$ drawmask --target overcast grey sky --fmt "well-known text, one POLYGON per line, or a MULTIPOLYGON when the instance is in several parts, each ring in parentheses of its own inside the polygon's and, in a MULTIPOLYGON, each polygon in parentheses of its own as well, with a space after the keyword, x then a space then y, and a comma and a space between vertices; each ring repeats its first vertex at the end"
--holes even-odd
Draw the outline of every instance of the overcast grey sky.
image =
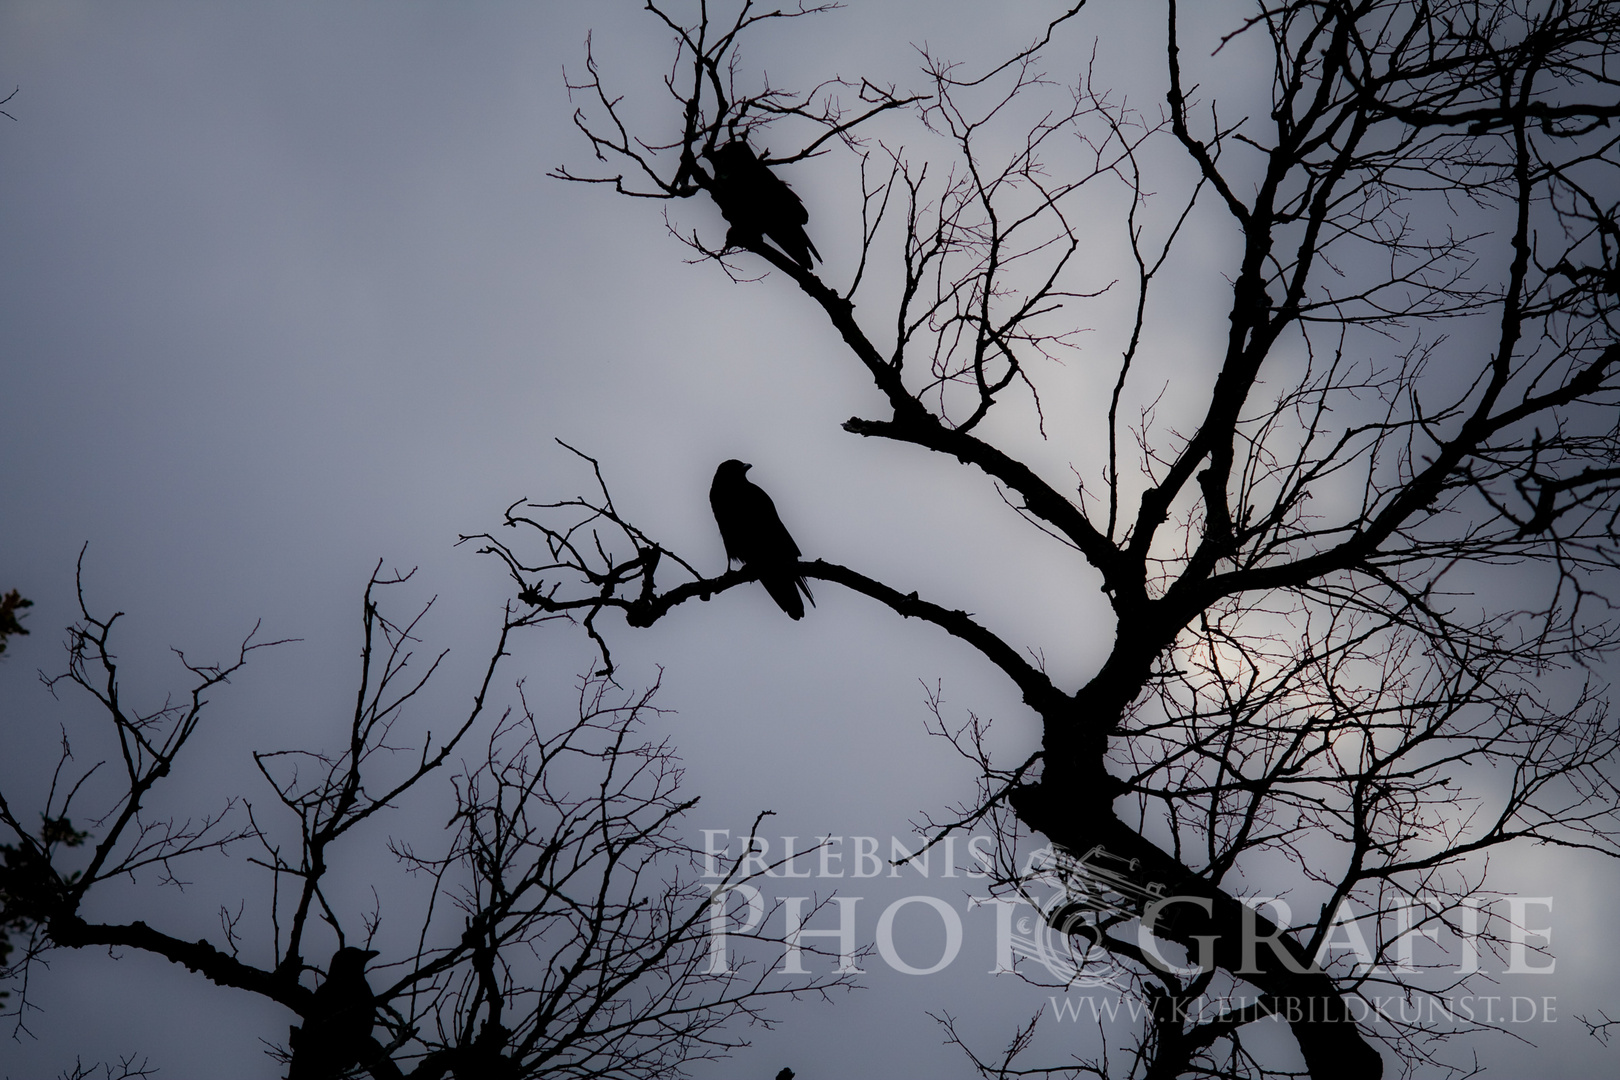
MULTIPOLYGON (((440 598, 423 636, 455 651, 426 711, 464 702, 510 589, 498 566, 453 541, 492 528, 512 500, 573 494, 588 477, 552 440, 560 437, 600 458, 621 510, 710 573, 725 560, 705 497, 716 462, 747 459, 803 549, 976 613, 1072 681, 1102 654, 1097 584, 952 463, 842 433, 839 422, 873 406, 872 390, 830 332, 781 278, 736 285, 667 235, 659 206, 545 178, 557 164, 587 164, 561 74, 579 68, 587 29, 609 76, 645 89, 668 57, 663 33, 634 3, 98 3, 10 0, 0 6, 0 91, 21 87, 0 127, 0 384, 7 467, 0 471, 0 590, 17 587, 37 604, 0 666, 0 782, 35 788, 65 725, 92 715, 70 694, 54 702, 34 674, 61 668, 60 630, 74 619, 73 562, 86 541, 85 593, 92 608, 128 612, 120 647, 129 693, 151 700, 185 684, 168 648, 223 657, 257 619, 268 637, 303 639, 264 654, 215 698, 214 722, 177 784, 176 805, 257 792, 247 750, 335 738, 353 687, 360 593, 373 562, 419 568, 412 596, 440 598)), ((612 635, 629 686, 663 675, 669 728, 702 802, 693 825, 738 831, 762 808, 778 813, 767 834, 906 836, 916 815, 971 796, 973 772, 925 729, 923 687, 941 679, 948 709, 998 718, 1009 754, 1037 737, 1014 692, 965 647, 828 586, 802 624, 784 620, 761 590, 736 590, 644 631, 612 635)), ((50 1077, 74 1061, 141 1053, 169 1077, 278 1076, 259 1040, 284 1040, 291 1016, 153 959, 61 954, 38 982, 29 1036, 0 1032, 0 1076, 50 1077)), ((1043 992, 991 976, 990 913, 963 911, 967 943, 948 975, 909 978, 872 963, 869 988, 833 1004, 780 1008, 781 1028, 701 1078, 753 1080, 790 1064, 803 1079, 969 1075, 924 1010, 962 1014, 989 1048, 1046 1000, 1043 992)), ((1499 1075, 1594 1075, 1615 1063, 1572 1019, 1620 999, 1610 914, 1620 877, 1612 867, 1533 851, 1517 853, 1501 888, 1555 893, 1556 977, 1504 981, 1504 993, 1559 994, 1559 1023, 1479 1046, 1499 1075)), ((763 41, 744 57, 791 87, 837 72, 915 81, 916 42, 983 64, 1034 38, 1051 4, 863 3, 763 41)), ((848 198, 830 164, 812 163, 792 173, 832 277, 850 273, 854 228, 832 224, 848 198)), ((1158 92, 1132 59, 1133 6, 1117 2, 1071 33, 1068 79, 1103 34, 1100 74, 1158 92)), ((516 669, 560 701, 593 658, 583 635, 560 629, 525 638, 516 669)), ((239 867, 138 909, 207 933, 239 867)), ((1185 335, 1220 315, 1220 290, 1179 297, 1185 335)), ((1056 378, 1056 408, 1098 390, 1084 365, 1056 378)), ((718 213, 695 200, 672 210, 678 224, 720 234, 718 213)), ((1057 477, 1079 449, 1050 445, 1035 451, 1057 477)), ((970 884, 922 886, 963 909, 970 884)), ((866 918, 905 892, 872 884, 866 918)))

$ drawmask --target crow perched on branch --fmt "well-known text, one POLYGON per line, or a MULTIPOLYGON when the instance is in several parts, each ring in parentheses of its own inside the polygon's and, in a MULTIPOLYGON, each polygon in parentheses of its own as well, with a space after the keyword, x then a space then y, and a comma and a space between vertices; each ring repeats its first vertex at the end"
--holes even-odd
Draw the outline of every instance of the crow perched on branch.
POLYGON ((795 620, 803 618, 804 608, 799 592, 814 605, 814 599, 804 577, 795 570, 800 550, 782 523, 770 496, 744 475, 752 466, 735 459, 724 461, 717 469, 710 490, 711 506, 722 536, 729 561, 739 561, 746 568, 756 571, 762 584, 782 610, 795 620))
POLYGON ((767 236, 785 253, 806 270, 812 269, 812 260, 821 258, 803 229, 808 220, 807 212, 797 195, 760 160, 744 140, 737 139, 705 153, 714 174, 709 186, 711 194, 731 228, 727 237, 727 246, 741 246, 767 236))
POLYGON ((332 956, 326 978, 314 994, 314 1008, 300 1028, 292 1028, 290 1042, 294 1051, 287 1080, 336 1080, 357 1065, 368 1064, 367 1042, 374 1023, 375 999, 363 972, 366 962, 379 954, 375 951, 343 946, 332 956))

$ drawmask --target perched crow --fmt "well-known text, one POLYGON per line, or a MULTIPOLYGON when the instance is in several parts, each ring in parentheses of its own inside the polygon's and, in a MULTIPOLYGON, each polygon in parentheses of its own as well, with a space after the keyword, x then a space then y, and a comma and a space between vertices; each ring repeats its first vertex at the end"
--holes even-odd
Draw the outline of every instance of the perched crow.
POLYGON ((375 951, 343 946, 332 956, 326 978, 314 994, 314 1007, 301 1028, 293 1028, 291 1043, 294 1051, 287 1080, 335 1080, 367 1059, 366 1044, 374 1023, 375 999, 363 973, 366 962, 379 954, 375 951))
POLYGON ((767 235, 787 255, 807 270, 812 269, 812 258, 820 259, 804 228, 809 216, 802 203, 787 184, 762 163, 745 141, 736 139, 706 153, 714 174, 710 187, 711 194, 731 228, 727 238, 728 245, 739 246, 767 235))
POLYGON ((717 468, 710 492, 711 506, 722 536, 729 561, 739 561, 747 568, 758 572, 760 581, 782 610, 795 620, 803 618, 804 610, 799 591, 814 605, 814 600, 804 578, 794 570, 801 551, 782 523, 770 497, 744 475, 751 465, 732 459, 724 462, 717 468))
POLYGON ((790 1068, 783 1068, 777 1075, 776 1080, 793 1080, 795 1075, 790 1068))

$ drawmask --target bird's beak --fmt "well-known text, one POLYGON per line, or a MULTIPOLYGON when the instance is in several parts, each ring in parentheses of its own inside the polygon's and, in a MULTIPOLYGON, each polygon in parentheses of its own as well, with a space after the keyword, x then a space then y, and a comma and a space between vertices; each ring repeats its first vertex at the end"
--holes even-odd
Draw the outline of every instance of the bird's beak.
POLYGON ((752 468, 752 465, 749 463, 742 463, 742 470, 746 472, 748 470, 752 468))
POLYGON ((376 950, 364 950, 364 958, 368 961, 380 955, 380 952, 376 950))

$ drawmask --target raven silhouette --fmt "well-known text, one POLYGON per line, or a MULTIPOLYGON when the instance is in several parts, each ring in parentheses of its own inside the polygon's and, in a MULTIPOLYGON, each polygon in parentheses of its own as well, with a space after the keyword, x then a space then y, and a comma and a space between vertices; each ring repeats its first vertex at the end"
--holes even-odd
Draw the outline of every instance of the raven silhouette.
POLYGON ((785 253, 806 270, 812 269, 812 260, 821 258, 804 229, 809 215, 797 195, 763 163, 744 140, 736 139, 705 153, 714 173, 708 188, 729 226, 727 246, 741 246, 767 235, 785 253))
POLYGON ((294 1051, 287 1080, 336 1080, 369 1057, 366 1045, 374 1023, 375 999, 365 977, 365 963, 379 954, 375 951, 343 946, 332 956, 326 978, 314 994, 314 1006, 301 1027, 292 1029, 290 1042, 294 1051))
POLYGON ((710 503, 725 546, 728 561, 740 561, 745 568, 756 571, 762 584, 781 609, 796 621, 805 614, 799 591, 814 605, 814 599, 804 577, 795 570, 800 550, 783 524, 769 495, 744 475, 753 466, 731 458, 717 468, 710 490, 710 503))

